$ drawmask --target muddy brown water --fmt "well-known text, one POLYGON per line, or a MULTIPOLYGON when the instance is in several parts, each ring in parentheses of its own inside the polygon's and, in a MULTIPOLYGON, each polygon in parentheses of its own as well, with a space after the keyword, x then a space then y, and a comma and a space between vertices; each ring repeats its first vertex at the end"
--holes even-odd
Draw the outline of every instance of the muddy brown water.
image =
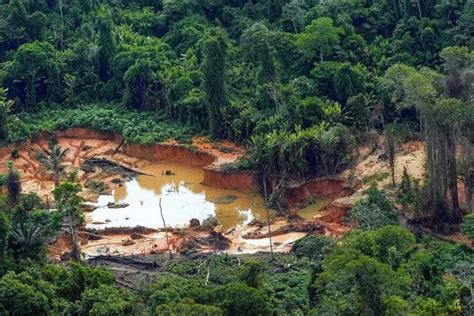
POLYGON ((312 219, 313 216, 319 211, 323 208, 330 204, 333 200, 329 198, 321 198, 315 200, 309 205, 299 210, 298 215, 307 220, 312 219))
MULTIPOLYGON (((139 170, 148 175, 141 175, 117 188, 109 195, 101 195, 96 205, 100 206, 88 216, 88 227, 99 229, 111 227, 133 227, 138 225, 153 228, 162 228, 163 224, 160 216, 159 203, 160 197, 166 225, 175 227, 186 226, 192 218, 197 218, 201 222, 209 216, 215 216, 223 227, 227 228, 246 223, 253 219, 266 220, 266 214, 262 196, 255 193, 244 193, 237 191, 205 186, 201 184, 205 173, 202 168, 167 162, 150 164, 139 170), (109 202, 130 204, 123 208, 107 208, 109 202), (170 174, 165 174, 168 170, 170 174)), ((305 216, 311 217, 313 213, 318 211, 319 207, 312 207, 310 211, 305 211, 305 216)))

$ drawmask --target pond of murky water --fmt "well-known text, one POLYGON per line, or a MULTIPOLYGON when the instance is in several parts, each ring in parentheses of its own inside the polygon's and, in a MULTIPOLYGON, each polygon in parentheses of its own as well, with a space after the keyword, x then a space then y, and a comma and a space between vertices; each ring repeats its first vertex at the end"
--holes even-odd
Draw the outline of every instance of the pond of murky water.
POLYGON ((314 202, 303 208, 299 210, 298 215, 305 219, 312 219, 313 216, 320 210, 331 203, 332 199, 326 198, 321 198, 323 199, 319 199, 312 201, 314 202))
MULTIPOLYGON (((140 170, 147 175, 141 175, 117 188, 109 195, 101 195, 95 205, 99 207, 89 214, 87 227, 101 229, 112 227, 129 227, 142 226, 150 228, 162 228, 163 224, 160 214, 159 203, 160 197, 166 225, 172 227, 187 226, 191 218, 197 218, 201 222, 209 216, 215 216, 223 227, 227 228, 248 222, 255 218, 261 220, 267 220, 262 196, 255 193, 244 193, 237 191, 205 186, 201 185, 204 175, 203 169, 174 163, 165 162, 152 164, 140 170), (115 208, 108 208, 108 203, 123 204, 129 204, 125 207, 115 208)), ((304 219, 309 219, 330 201, 322 199, 299 212, 304 219)))
POLYGON ((265 219, 266 214, 263 204, 263 199, 259 194, 251 193, 244 193, 232 190, 228 190, 200 185, 204 175, 202 168, 193 167, 172 163, 156 163, 139 170, 148 175, 141 175, 114 190, 112 195, 101 195, 97 204, 98 208, 90 214, 88 227, 100 229, 110 227, 133 227, 138 225, 153 228, 163 227, 159 206, 160 197, 166 226, 181 226, 188 225, 190 219, 196 218, 202 221, 209 216, 215 216, 224 227, 231 227, 254 219, 265 219), (125 203, 130 205, 123 208, 108 208, 107 203, 125 203))

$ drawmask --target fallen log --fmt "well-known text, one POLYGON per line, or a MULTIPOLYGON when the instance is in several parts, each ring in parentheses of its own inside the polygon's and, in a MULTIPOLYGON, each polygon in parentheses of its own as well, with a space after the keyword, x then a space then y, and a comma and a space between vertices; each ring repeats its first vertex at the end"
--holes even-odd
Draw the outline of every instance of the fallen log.
MULTIPOLYGON (((271 236, 275 236, 282 235, 288 233, 294 232, 315 233, 324 234, 324 225, 317 222, 312 222, 308 221, 306 222, 291 222, 284 226, 278 228, 272 231, 271 236)), ((263 234, 260 230, 255 232, 251 232, 246 235, 242 236, 245 239, 255 239, 268 238, 270 237, 270 233, 267 232, 263 234)))

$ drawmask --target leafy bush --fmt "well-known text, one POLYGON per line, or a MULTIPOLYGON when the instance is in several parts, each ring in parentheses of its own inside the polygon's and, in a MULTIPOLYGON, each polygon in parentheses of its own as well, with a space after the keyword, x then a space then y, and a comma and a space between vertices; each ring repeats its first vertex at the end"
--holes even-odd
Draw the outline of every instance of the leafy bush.
POLYGON ((141 308, 140 307, 139 298, 126 291, 116 289, 108 285, 100 285, 98 288, 88 289, 83 292, 79 304, 79 314, 85 315, 86 314, 101 316, 113 315, 118 316, 137 315, 141 308))
POLYGON ((182 124, 165 119, 165 115, 158 112, 137 111, 119 105, 107 104, 92 104, 68 108, 56 106, 52 106, 44 108, 37 113, 24 113, 18 114, 17 119, 10 121, 8 141, 13 142, 29 139, 39 132, 51 132, 55 130, 61 130, 74 127, 89 128, 104 132, 118 133, 123 135, 127 142, 142 143, 146 144, 173 139, 180 141, 188 141, 191 136, 196 133, 193 129, 182 124))
POLYGON ((417 214, 420 210, 422 201, 421 200, 421 191, 420 186, 418 181, 411 179, 405 167, 403 173, 401 182, 399 186, 397 200, 402 206, 406 211, 417 214))
POLYGON ((181 315, 198 316, 219 316, 223 315, 223 311, 219 308, 215 306, 198 304, 191 301, 190 302, 186 302, 172 303, 164 304, 157 306, 155 310, 154 315, 159 316, 177 316, 181 315))
POLYGON ((35 282, 29 274, 23 273, 18 275, 13 272, 9 272, 0 279, 0 307, 8 311, 13 315, 47 315, 50 307, 48 297, 53 296, 51 292, 46 292, 52 288, 50 284, 48 288, 45 283, 39 280, 35 282))
POLYGON ((474 242, 474 213, 472 213, 464 217, 464 222, 461 227, 462 227, 462 232, 467 236, 474 242))
POLYGON ((260 315, 266 315, 271 314, 271 309, 269 299, 262 292, 252 287, 250 287, 244 284, 232 283, 220 289, 216 289, 215 292, 216 297, 215 299, 217 304, 224 310, 227 315, 243 315, 247 316, 260 315))
POLYGON ((373 184, 369 189, 366 197, 356 202, 354 206, 349 213, 350 214, 349 219, 357 224, 361 229, 376 229, 384 226, 398 223, 397 215, 393 206, 390 201, 386 197, 384 192, 380 190, 373 184))
POLYGON ((332 239, 328 237, 319 235, 312 236, 308 236, 297 241, 295 243, 292 248, 292 252, 296 254, 299 257, 306 257, 310 258, 314 260, 322 260, 329 252, 332 248, 334 243, 332 239))

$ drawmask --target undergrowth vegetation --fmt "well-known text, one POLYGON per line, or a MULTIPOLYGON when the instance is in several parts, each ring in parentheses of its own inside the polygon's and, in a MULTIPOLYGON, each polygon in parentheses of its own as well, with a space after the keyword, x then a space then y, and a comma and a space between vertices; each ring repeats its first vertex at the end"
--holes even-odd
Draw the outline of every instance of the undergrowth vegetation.
POLYGON ((148 144, 173 139, 182 142, 190 142, 192 136, 200 132, 192 128, 180 123, 170 121, 165 115, 152 111, 142 111, 132 110, 121 105, 101 104, 90 104, 74 107, 68 107, 52 106, 40 109, 37 113, 31 113, 25 112, 17 114, 17 116, 9 122, 8 127, 9 133, 6 141, 12 142, 30 139, 41 132, 52 132, 56 130, 62 130, 75 127, 88 128, 104 132, 118 133, 124 136, 126 142, 148 144))

